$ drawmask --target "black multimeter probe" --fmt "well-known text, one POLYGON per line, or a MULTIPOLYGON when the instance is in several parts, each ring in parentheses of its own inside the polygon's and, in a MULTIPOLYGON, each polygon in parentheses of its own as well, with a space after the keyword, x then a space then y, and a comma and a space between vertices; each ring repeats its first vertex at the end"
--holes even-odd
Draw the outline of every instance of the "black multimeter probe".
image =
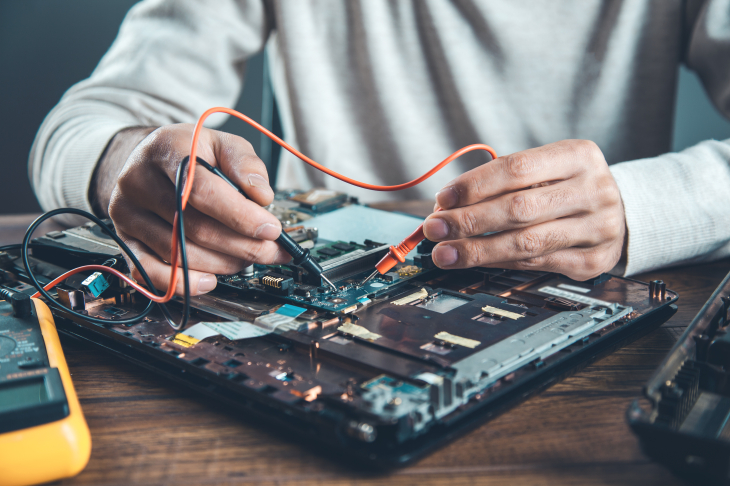
MULTIPOLYGON (((339 290, 323 273, 323 269, 319 264, 311 255, 309 249, 305 249, 295 241, 282 229, 280 235, 275 241, 281 245, 288 254, 292 256, 292 263, 303 268, 309 273, 320 277, 335 291, 339 290)), ((218 168, 211 165, 199 157, 196 157, 197 163, 201 165, 224 180, 241 194, 245 196, 247 195, 221 171, 218 168)))

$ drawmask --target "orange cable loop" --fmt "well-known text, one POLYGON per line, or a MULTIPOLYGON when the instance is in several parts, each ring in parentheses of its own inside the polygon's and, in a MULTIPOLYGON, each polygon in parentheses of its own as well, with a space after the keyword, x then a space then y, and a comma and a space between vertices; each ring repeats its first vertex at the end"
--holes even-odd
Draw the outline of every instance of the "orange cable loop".
MULTIPOLYGON (((247 116, 235 110, 225 107, 214 107, 205 111, 200 117, 196 123, 192 137, 187 179, 182 196, 182 208, 185 209, 192 190, 196 166, 199 136, 205 120, 213 113, 225 113, 240 119, 259 131, 285 149, 311 166, 337 179, 360 188, 378 191, 396 191, 406 189, 414 186, 429 178, 455 159, 466 153, 477 150, 487 151, 493 159, 497 159, 497 154, 492 147, 484 144, 474 144, 461 148, 449 156, 423 175, 409 182, 388 186, 384 186, 364 183, 342 175, 320 164, 306 156, 264 127, 247 116)), ((100 271, 110 273, 120 278, 137 290, 147 298, 157 303, 165 303, 170 301, 174 295, 179 268, 177 264, 171 264, 171 273, 167 291, 164 296, 156 296, 130 278, 115 269, 99 265, 89 265, 76 268, 60 276, 45 286, 45 290, 49 290, 59 283, 72 275, 86 271, 100 271)), ((179 219, 176 211, 174 220, 171 241, 171 255, 170 262, 178 262, 179 243, 177 239, 177 227, 179 219)), ((39 298, 39 292, 32 297, 39 298)))

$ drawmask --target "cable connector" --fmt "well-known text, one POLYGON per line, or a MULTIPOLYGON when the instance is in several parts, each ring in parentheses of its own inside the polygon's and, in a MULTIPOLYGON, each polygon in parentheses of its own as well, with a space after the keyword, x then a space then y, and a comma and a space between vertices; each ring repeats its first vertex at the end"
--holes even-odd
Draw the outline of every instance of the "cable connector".
POLYGON ((0 300, 4 300, 10 303, 12 307, 14 316, 20 318, 31 316, 31 299, 29 295, 4 287, 0 287, 0 300))

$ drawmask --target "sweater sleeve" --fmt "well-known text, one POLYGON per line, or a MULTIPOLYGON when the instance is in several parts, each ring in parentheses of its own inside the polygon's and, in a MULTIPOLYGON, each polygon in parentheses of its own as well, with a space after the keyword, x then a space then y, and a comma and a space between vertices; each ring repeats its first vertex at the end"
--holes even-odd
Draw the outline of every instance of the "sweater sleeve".
MULTIPOLYGON (((631 275, 666 266, 716 260, 730 255, 730 139, 721 141, 709 140, 680 152, 613 165, 611 171, 619 187, 624 204, 628 231, 628 245, 625 275, 631 275)), ((710 98, 721 113, 730 118, 730 9, 730 0, 706 0, 700 9, 691 31, 685 57, 687 65, 697 72, 710 98)))
MULTIPOLYGON (((200 114, 211 106, 233 106, 240 93, 247 58, 263 49, 271 28, 271 20, 261 0, 146 0, 133 7, 124 20, 113 44, 89 78, 71 87, 45 119, 36 136, 29 158, 29 176, 37 198, 45 210, 69 206, 91 211, 88 199, 88 188, 95 165, 112 137, 125 127, 152 126, 195 121, 200 114)), ((210 117, 206 125, 219 125, 226 117, 216 114, 210 117)))

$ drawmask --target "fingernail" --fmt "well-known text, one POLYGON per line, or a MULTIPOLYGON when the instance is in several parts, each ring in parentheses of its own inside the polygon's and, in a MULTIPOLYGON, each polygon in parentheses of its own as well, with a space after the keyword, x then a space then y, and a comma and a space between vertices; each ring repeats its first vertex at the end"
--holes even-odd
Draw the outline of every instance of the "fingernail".
POLYGON ((217 284, 217 280, 214 274, 205 274, 199 279, 198 286, 198 291, 202 293, 210 292, 215 288, 217 284))
POLYGON ((279 236, 281 231, 279 227, 273 224, 269 223, 265 223, 258 227, 254 235, 255 238, 267 240, 275 240, 279 236))
POLYGON ((453 187, 449 186, 449 187, 444 188, 435 195, 437 203, 441 208, 448 209, 455 206, 458 202, 458 195, 453 187))
POLYGON ((250 173, 248 179, 250 187, 258 188, 262 188, 266 189, 271 190, 268 181, 264 177, 260 175, 255 173, 250 173))
POLYGON ((443 219, 439 218, 430 218, 425 221, 423 228, 424 233, 429 240, 436 241, 444 239, 448 236, 449 230, 448 226, 443 219))
POLYGON ((450 266, 456 263, 458 259, 458 254, 457 250, 453 247, 449 245, 437 245, 434 249, 432 253, 432 258, 438 267, 445 267, 450 266))

